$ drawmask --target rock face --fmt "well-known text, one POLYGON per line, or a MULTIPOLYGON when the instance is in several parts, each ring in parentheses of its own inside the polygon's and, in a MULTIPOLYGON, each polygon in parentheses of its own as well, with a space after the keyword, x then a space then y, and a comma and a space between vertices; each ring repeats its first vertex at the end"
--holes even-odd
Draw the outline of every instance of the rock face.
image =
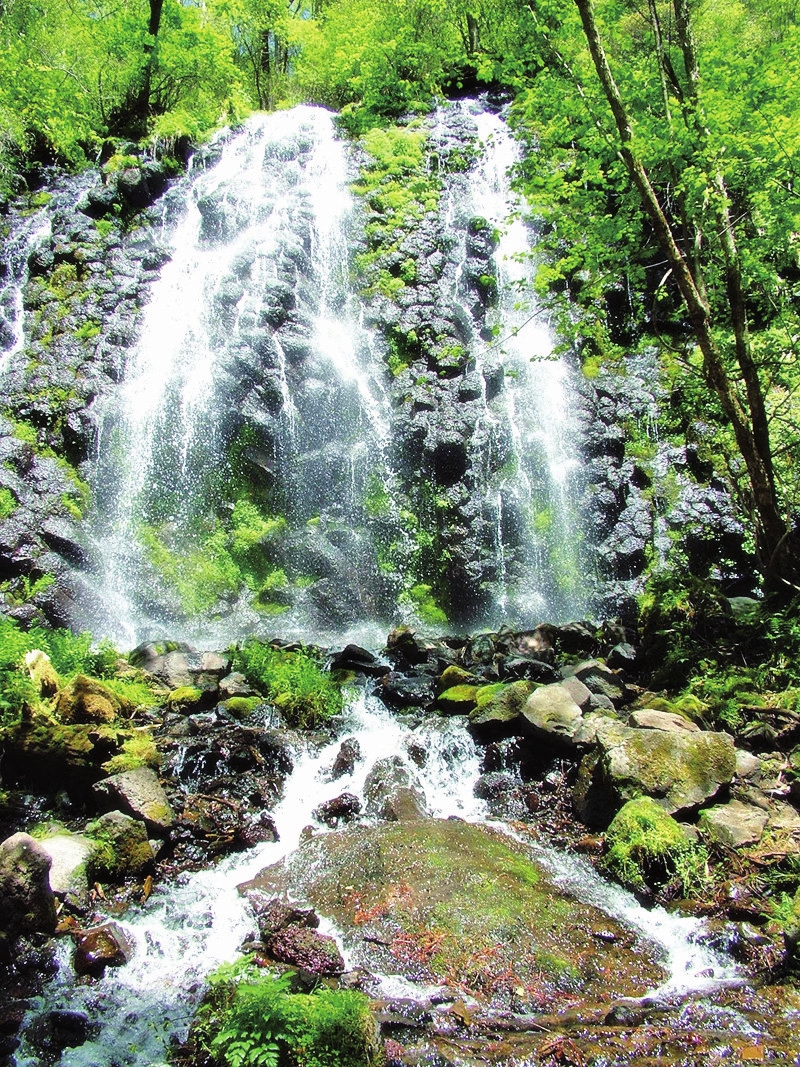
POLYGON ((243 889, 288 892, 334 918, 355 963, 371 970, 398 972, 421 982, 444 981, 462 992, 506 1005, 516 996, 536 1002, 539 1010, 568 1001, 580 989, 582 998, 604 1002, 610 997, 644 991, 657 977, 657 970, 640 948, 634 952, 630 936, 601 914, 563 894, 527 856, 524 847, 493 831, 462 822, 431 820, 357 829, 310 839, 282 865, 266 870, 243 889), (585 931, 599 925, 614 930, 614 945, 585 937, 585 931))
POLYGON ((52 863, 51 856, 39 842, 25 833, 17 833, 0 843, 0 928, 10 937, 33 932, 53 933, 56 923, 55 899, 49 881, 49 874, 52 863))

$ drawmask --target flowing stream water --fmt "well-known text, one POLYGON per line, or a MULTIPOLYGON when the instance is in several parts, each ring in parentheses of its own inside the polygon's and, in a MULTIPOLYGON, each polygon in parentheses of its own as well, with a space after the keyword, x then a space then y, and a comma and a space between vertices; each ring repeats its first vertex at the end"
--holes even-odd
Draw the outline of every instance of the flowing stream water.
MULTIPOLYGON (((124 967, 107 970, 100 981, 87 984, 75 979, 64 944, 59 974, 29 1015, 32 1023, 38 1012, 66 1009, 85 1012, 97 1029, 96 1035, 78 1048, 65 1050, 59 1061, 61 1067, 166 1067, 168 1050, 172 1042, 184 1039, 202 993, 206 975, 220 963, 234 959, 241 944, 254 929, 253 915, 235 887, 295 850, 305 827, 314 825, 316 832, 328 832, 311 815, 316 806, 346 791, 362 798, 366 776, 378 760, 399 757, 423 788, 430 815, 478 821, 486 818, 485 805, 472 794, 479 771, 479 755, 469 734, 457 720, 433 720, 409 730, 365 689, 352 690, 337 739, 321 747, 296 751, 296 762, 274 815, 280 839, 226 859, 211 869, 181 876, 176 886, 159 886, 143 908, 128 910, 120 921, 135 945, 132 961, 124 967), (356 739, 362 752, 351 774, 332 782, 328 772, 344 737, 356 739), (408 756, 410 741, 423 748, 428 756, 421 767, 408 756)), ((572 893, 627 924, 660 950, 667 977, 658 994, 706 989, 732 979, 734 967, 698 941, 699 921, 669 915, 660 909, 646 911, 626 891, 603 882, 587 864, 536 845, 532 854, 572 893)), ((388 995, 420 993, 418 986, 385 974, 378 991, 388 995)), ((23 1035, 23 1043, 16 1055, 16 1067, 37 1067, 40 1060, 23 1035)))

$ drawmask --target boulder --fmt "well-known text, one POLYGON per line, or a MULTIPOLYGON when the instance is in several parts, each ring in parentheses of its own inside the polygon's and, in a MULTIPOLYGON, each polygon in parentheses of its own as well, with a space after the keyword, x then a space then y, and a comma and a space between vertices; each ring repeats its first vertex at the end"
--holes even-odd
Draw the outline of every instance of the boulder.
POLYGON ((656 954, 602 913, 575 899, 555 885, 524 844, 492 829, 455 820, 430 819, 357 828, 314 836, 278 864, 263 871, 243 888, 303 901, 335 922, 351 965, 368 971, 397 974, 423 984, 457 982, 462 994, 508 1008, 540 1012, 577 996, 607 1004, 609 997, 642 993, 662 980, 656 954), (585 931, 599 925, 615 934, 614 945, 587 937, 585 931), (535 990, 529 997, 519 988, 535 990))
POLYGON ((254 889, 243 893, 252 909, 257 922, 259 935, 265 943, 280 931, 291 925, 298 925, 316 929, 319 925, 319 918, 313 910, 301 908, 278 897, 269 897, 254 889))
POLYGON ((596 716, 595 734, 600 756, 599 765, 604 781, 620 804, 642 795, 653 797, 670 814, 697 808, 731 783, 736 767, 733 739, 727 733, 706 731, 689 732, 631 728, 613 720, 596 716))
POLYGON ((0 843, 0 929, 10 936, 34 932, 53 933, 56 923, 55 899, 49 880, 49 874, 52 863, 51 856, 39 842, 25 833, 17 833, 0 843))
POLYGON ((699 825, 709 838, 716 843, 732 848, 738 848, 760 842, 768 821, 768 813, 758 807, 735 800, 700 811, 699 825))
POLYGON ((345 969, 344 960, 334 938, 304 925, 291 924, 284 927, 268 940, 266 947, 269 953, 275 960, 297 967, 310 974, 318 977, 333 976, 343 973, 345 969))
POLYGON ((148 767, 139 767, 110 777, 95 784, 94 789, 97 796, 108 803, 114 808, 119 808, 133 816, 144 821, 149 831, 159 837, 167 833, 175 821, 175 817, 164 791, 154 771, 148 767))
POLYGON ((700 731, 700 727, 695 723, 679 714, 651 709, 637 709, 630 716, 628 721, 630 725, 645 729, 663 730, 669 732, 686 732, 695 733, 700 731))
POLYGON ((38 692, 43 697, 51 697, 55 695, 60 685, 60 679, 47 654, 40 650, 33 650, 25 655, 25 665, 38 692))
POLYGON ((625 691, 624 684, 618 673, 612 670, 604 664, 597 660, 589 660, 578 665, 569 673, 580 681, 594 694, 605 696, 615 704, 624 699, 625 691))
POLYGON ((110 811, 88 825, 87 832, 94 844, 94 854, 92 858, 92 867, 98 875, 115 879, 140 874, 152 864, 155 858, 144 822, 120 811, 110 811))
POLYGON ((483 700, 479 690, 477 706, 469 713, 469 727, 476 736, 482 738, 509 731, 516 732, 522 720, 522 710, 533 688, 533 683, 526 680, 519 680, 496 688, 488 700, 483 700))
POLYGON ((352 821, 361 811, 361 803, 357 796, 351 793, 345 792, 334 798, 325 802, 314 809, 313 814, 316 819, 331 827, 336 827, 341 822, 352 821))
POLYGON ((134 946, 131 938, 118 923, 111 921, 94 928, 82 931, 77 936, 73 960, 73 965, 77 974, 100 977, 106 968, 123 966, 132 958, 134 946))
POLYGON ((78 674, 58 695, 55 706, 56 713, 62 722, 69 724, 113 723, 122 707, 122 702, 111 690, 100 681, 78 674))
POLYGON ((344 776, 352 774, 356 763, 362 758, 361 746, 356 738, 346 738, 342 742, 329 772, 328 777, 330 781, 335 781, 344 776))
POLYGON ((52 891, 74 906, 81 907, 88 903, 89 878, 88 873, 91 859, 96 850, 96 845, 84 835, 71 833, 66 830, 41 840, 41 844, 51 859, 49 881, 52 891))
POLYGON ((399 756, 393 756, 376 761, 366 777, 363 792, 367 814, 397 820, 399 810, 407 814, 410 809, 410 794, 415 800, 420 813, 424 813, 425 798, 424 793, 419 783, 399 756))
POLYGON ((553 743, 570 745, 575 742, 575 738, 583 722, 583 713, 568 689, 560 683, 556 683, 538 688, 529 696, 522 709, 522 715, 526 731, 542 739, 553 743))

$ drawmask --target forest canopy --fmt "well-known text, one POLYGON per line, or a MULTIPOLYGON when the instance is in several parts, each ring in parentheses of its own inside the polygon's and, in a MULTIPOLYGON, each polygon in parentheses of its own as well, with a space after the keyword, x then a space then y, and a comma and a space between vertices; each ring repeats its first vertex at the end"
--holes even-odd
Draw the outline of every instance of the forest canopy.
POLYGON ((797 348, 800 338, 800 0, 394 0, 208 0, 204 3, 151 0, 0 0, 0 186, 7 194, 24 192, 41 162, 79 164, 97 159, 107 137, 143 140, 165 153, 249 112, 308 100, 341 110, 343 127, 353 134, 429 108, 436 97, 496 87, 513 98, 512 119, 527 149, 516 180, 540 232, 539 294, 559 319, 563 339, 578 349, 587 369, 642 344, 658 342, 673 370, 674 432, 697 441, 723 464, 752 532, 762 571, 779 583, 800 584, 793 527, 799 510, 797 348))

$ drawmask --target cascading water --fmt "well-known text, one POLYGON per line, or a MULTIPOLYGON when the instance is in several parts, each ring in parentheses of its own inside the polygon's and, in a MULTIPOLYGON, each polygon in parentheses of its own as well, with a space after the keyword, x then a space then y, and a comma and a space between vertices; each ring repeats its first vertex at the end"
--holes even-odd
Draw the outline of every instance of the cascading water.
MULTIPOLYGON (((328 831, 313 819, 314 808, 345 791, 363 798, 367 775, 379 760, 400 760, 424 793, 428 811, 433 817, 479 820, 485 816, 485 805, 472 794, 481 761, 472 739, 458 720, 432 720, 409 730, 366 690, 353 691, 336 741, 297 752, 295 766, 273 815, 281 838, 225 860, 213 869, 182 876, 176 885, 159 887, 143 908, 128 910, 121 923, 136 946, 132 960, 124 967, 106 971, 100 983, 77 983, 64 950, 59 975, 46 990, 45 997, 32 1005, 28 1026, 33 1026, 38 1013, 64 1009, 87 1013, 95 1033, 81 1046, 63 1051, 59 1067, 166 1067, 170 1044, 185 1037, 209 972, 224 961, 233 959, 253 928, 252 914, 235 887, 289 854, 299 845, 304 828, 313 824, 317 833, 328 831), (332 781, 329 772, 344 737, 356 741, 360 753, 351 772, 332 781), (414 750, 425 752, 425 761, 413 760, 414 750)), ((669 972, 664 991, 701 989, 731 978, 731 967, 702 945, 692 943, 698 923, 658 913, 652 917, 626 892, 606 885, 585 865, 564 860, 553 853, 536 848, 539 855, 572 890, 615 917, 623 913, 627 922, 660 948, 669 972)), ((16 1067, 34 1067, 41 1061, 23 1033, 23 1043, 15 1058, 16 1067)), ((379 987, 386 995, 409 994, 415 986, 388 975, 379 987)))
POLYGON ((534 297, 531 232, 521 215, 521 205, 510 188, 512 168, 519 158, 518 146, 501 116, 471 103, 464 105, 477 125, 480 154, 470 181, 471 211, 494 234, 497 299, 488 323, 492 337, 488 343, 476 339, 475 349, 479 370, 483 370, 488 357, 501 360, 505 380, 503 389, 485 411, 488 432, 509 428, 511 445, 509 461, 491 477, 487 493, 496 500, 496 551, 503 564, 498 595, 499 623, 513 619, 518 626, 547 620, 561 621, 583 617, 588 606, 580 515, 580 434, 569 402, 574 393, 569 366, 554 354, 555 341, 551 329, 534 297), (506 545, 515 547, 519 565, 511 572, 505 567, 506 545))
POLYGON ((24 341, 22 291, 28 272, 28 258, 51 231, 51 220, 46 208, 41 208, 25 218, 17 220, 8 238, 3 242, 2 255, 0 262, 0 376, 11 358, 22 346, 24 341))
MULTIPOLYGON (((387 440, 385 404, 349 287, 347 159, 334 134, 332 115, 319 108, 304 107, 253 119, 223 146, 219 163, 183 182, 183 216, 167 237, 172 250, 145 313, 141 336, 115 403, 103 418, 97 468, 97 530, 104 557, 104 584, 121 628, 114 636, 126 644, 174 627, 181 616, 204 616, 199 630, 206 641, 215 630, 209 616, 224 614, 223 639, 252 628, 264 617, 283 633, 297 632, 308 615, 312 578, 340 580, 346 551, 355 559, 369 550, 354 535, 369 472, 387 440), (318 527, 338 527, 343 556, 316 536, 318 527), (262 615, 249 608, 254 599, 262 615)), ((354 580, 348 607, 352 618, 370 616, 354 580)), ((317 590, 315 637, 328 620, 323 588, 317 590)))

